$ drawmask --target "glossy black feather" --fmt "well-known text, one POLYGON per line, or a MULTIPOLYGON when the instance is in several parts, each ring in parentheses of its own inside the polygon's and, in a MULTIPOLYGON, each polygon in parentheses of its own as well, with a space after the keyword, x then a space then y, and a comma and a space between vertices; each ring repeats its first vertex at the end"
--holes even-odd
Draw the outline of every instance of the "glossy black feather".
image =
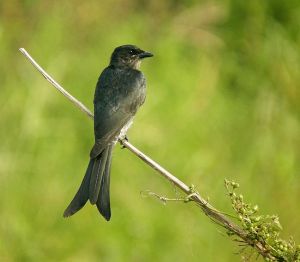
POLYGON ((96 204, 99 211, 107 221, 109 221, 111 216, 110 201, 110 174, 112 155, 112 151, 113 147, 112 144, 109 148, 106 163, 104 172, 102 177, 100 189, 100 193, 96 204))
POLYGON ((64 212, 63 216, 66 217, 68 217, 74 214, 82 208, 86 203, 89 197, 89 188, 91 172, 95 161, 94 159, 91 159, 87 168, 86 173, 78 190, 76 194, 71 202, 64 212))
POLYGON ((91 173, 89 189, 89 199, 91 204, 95 204, 97 201, 99 195, 100 187, 101 182, 106 163, 106 160, 108 151, 108 147, 106 148, 105 148, 101 154, 95 158, 95 163, 91 173))

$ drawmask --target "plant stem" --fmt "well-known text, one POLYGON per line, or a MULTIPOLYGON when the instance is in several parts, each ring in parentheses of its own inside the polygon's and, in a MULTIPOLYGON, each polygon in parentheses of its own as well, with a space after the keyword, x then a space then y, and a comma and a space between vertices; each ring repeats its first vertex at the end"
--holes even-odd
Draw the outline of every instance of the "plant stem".
MULTIPOLYGON (((130 151, 138 157, 177 187, 182 190, 185 194, 189 195, 189 198, 195 202, 202 209, 205 214, 215 222, 223 227, 233 234, 237 236, 250 246, 256 249, 257 252, 265 258, 269 259, 273 261, 277 259, 270 254, 268 250, 265 248, 264 243, 256 242, 254 244, 253 240, 248 237, 247 233, 236 224, 232 222, 229 218, 209 204, 205 199, 201 197, 199 193, 169 172, 156 162, 142 152, 130 143, 124 139, 119 139, 120 144, 121 144, 130 151)), ((24 48, 20 48, 19 50, 30 62, 44 77, 48 81, 60 92, 67 98, 76 106, 88 116, 93 119, 95 117, 90 110, 83 104, 69 93, 50 76, 29 54, 24 48)))

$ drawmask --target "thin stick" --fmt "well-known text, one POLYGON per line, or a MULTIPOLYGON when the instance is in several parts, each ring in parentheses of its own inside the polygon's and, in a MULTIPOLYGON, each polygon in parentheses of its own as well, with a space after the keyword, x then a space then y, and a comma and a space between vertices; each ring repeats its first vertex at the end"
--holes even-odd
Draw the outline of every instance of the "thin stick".
POLYGON ((60 92, 66 97, 76 106, 82 111, 88 115, 89 117, 94 118, 93 113, 83 104, 69 93, 51 77, 29 54, 24 48, 20 48, 19 50, 30 62, 44 77, 47 81, 48 81, 60 92))
MULTIPOLYGON (((169 172, 149 157, 135 147, 130 143, 124 139, 119 139, 120 143, 138 157, 164 177, 166 178, 177 187, 181 189, 184 193, 188 194, 188 197, 199 205, 203 212, 215 222, 238 236, 249 245, 253 247, 265 258, 274 259, 274 257, 268 252, 264 246, 263 243, 257 242, 254 243, 251 239, 247 237, 247 233, 238 226, 231 221, 223 214, 212 206, 204 199, 200 196, 199 192, 195 191, 192 187, 190 187, 169 172)), ((46 79, 48 81, 59 91, 82 111, 88 115, 92 120, 94 117, 90 110, 85 106, 78 100, 69 93, 61 86, 40 66, 37 63, 29 54, 24 48, 20 48, 19 50, 31 63, 46 79)))
MULTIPOLYGON (((119 141, 121 144, 132 152, 149 165, 156 170, 165 177, 186 193, 189 193, 190 189, 188 186, 162 167, 160 165, 144 154, 130 143, 124 139, 119 141)), ((19 50, 30 62, 44 77, 50 83, 77 107, 91 118, 92 118, 93 120, 94 116, 89 109, 78 100, 74 97, 61 86, 34 60, 24 48, 20 48, 19 50)))
POLYGON ((163 176, 173 183, 174 184, 184 192, 188 194, 190 193, 190 187, 189 187, 183 182, 169 172, 161 166, 156 162, 139 150, 126 140, 124 139, 120 141, 120 143, 132 152, 147 164, 157 171, 163 176))

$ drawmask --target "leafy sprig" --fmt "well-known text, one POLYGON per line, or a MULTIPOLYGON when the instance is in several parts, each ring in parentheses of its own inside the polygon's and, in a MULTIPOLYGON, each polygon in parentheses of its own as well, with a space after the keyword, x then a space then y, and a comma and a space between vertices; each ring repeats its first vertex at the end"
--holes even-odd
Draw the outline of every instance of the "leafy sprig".
MULTIPOLYGON (((233 181, 225 180, 225 185, 228 194, 231 201, 232 207, 235 212, 237 218, 240 222, 242 229, 247 233, 247 237, 252 241, 253 245, 258 242, 262 244, 267 252, 271 254, 274 259, 264 258, 268 261, 300 261, 300 245, 297 246, 295 242, 291 236, 288 241, 280 238, 280 233, 282 229, 278 216, 274 215, 263 215, 259 214, 259 209, 257 205, 253 205, 248 203, 244 201, 243 195, 237 193, 237 189, 239 188, 239 184, 233 181)), ((229 235, 232 233, 228 231, 229 235)))

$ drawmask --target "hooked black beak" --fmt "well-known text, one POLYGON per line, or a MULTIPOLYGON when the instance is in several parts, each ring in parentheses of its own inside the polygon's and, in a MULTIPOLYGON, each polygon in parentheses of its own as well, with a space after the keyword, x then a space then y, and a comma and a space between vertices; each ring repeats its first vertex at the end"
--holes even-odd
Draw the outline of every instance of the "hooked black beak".
POLYGON ((152 57, 153 55, 153 54, 149 52, 143 51, 143 52, 139 54, 139 58, 141 59, 149 57, 152 57))

